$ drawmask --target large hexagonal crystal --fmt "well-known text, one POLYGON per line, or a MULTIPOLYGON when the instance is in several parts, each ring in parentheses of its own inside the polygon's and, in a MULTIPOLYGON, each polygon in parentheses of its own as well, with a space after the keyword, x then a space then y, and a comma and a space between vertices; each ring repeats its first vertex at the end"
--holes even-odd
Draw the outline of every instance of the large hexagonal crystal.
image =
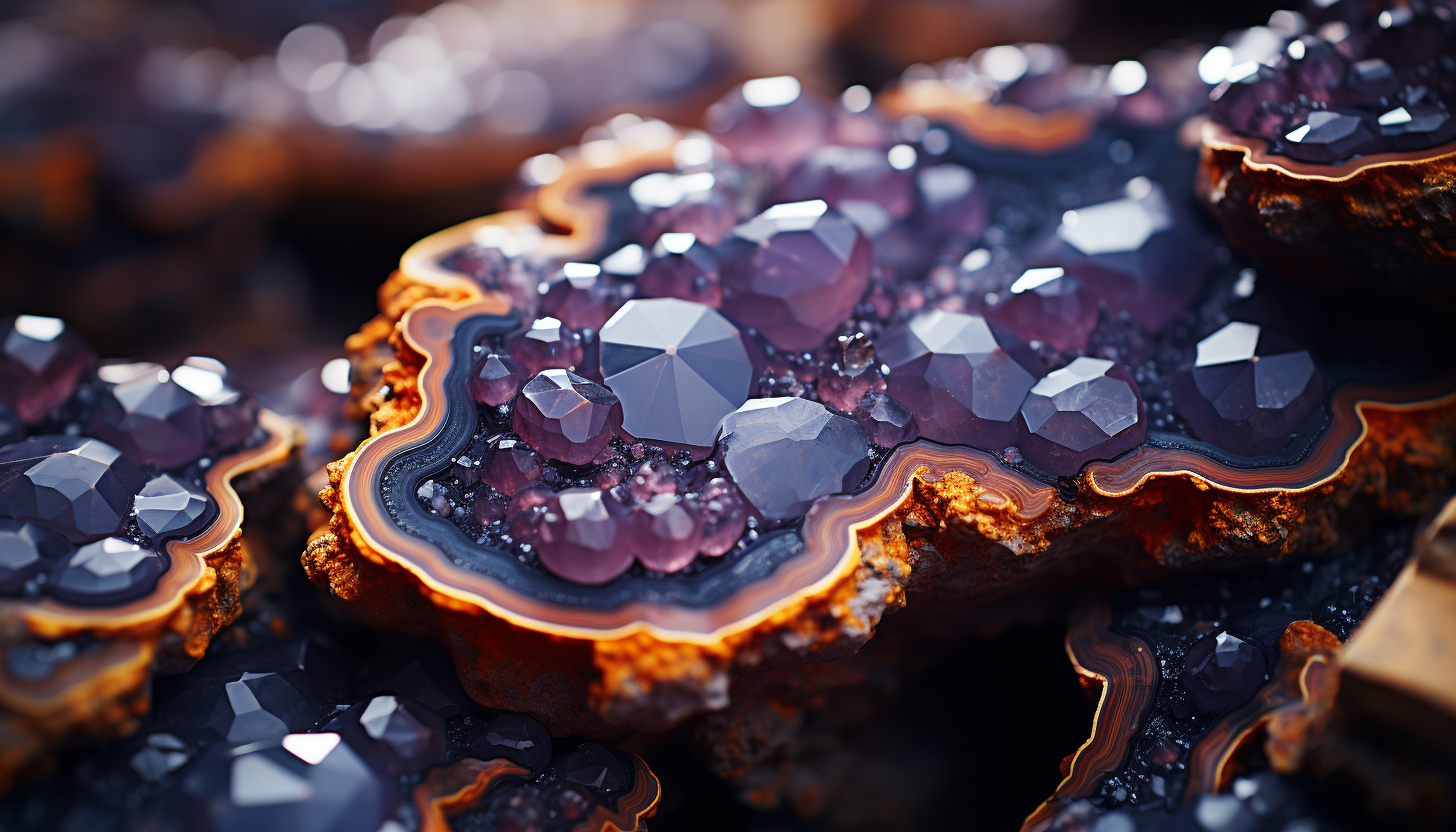
POLYGON ((576 465, 589 463, 604 449, 622 423, 622 409, 617 397, 604 388, 563 368, 542 371, 528 382, 517 397, 513 413, 513 429, 535 449, 550 458, 576 465))

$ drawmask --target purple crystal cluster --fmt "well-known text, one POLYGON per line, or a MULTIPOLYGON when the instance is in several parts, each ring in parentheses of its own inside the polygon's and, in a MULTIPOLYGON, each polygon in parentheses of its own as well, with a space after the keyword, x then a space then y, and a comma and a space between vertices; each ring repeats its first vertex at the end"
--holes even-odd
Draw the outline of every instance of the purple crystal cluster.
POLYGON ((19 314, 0 320, 0 424, 6 425, 0 452, 0 596, 49 596, 70 604, 97 606, 118 605, 149 593, 168 566, 165 543, 202 532, 216 515, 216 505, 206 491, 203 477, 219 455, 247 443, 256 430, 257 403, 228 383, 226 368, 212 359, 191 358, 170 370, 152 363, 99 363, 88 345, 60 320, 19 314))
POLYGON ((478 803, 452 818, 457 827, 536 832, 568 832, 603 802, 610 806, 635 785, 636 767, 625 754, 597 743, 552 738, 541 723, 527 715, 490 711, 475 704, 463 689, 449 660, 435 644, 397 637, 378 642, 357 656, 342 654, 322 640, 262 636, 239 629, 233 633, 242 646, 215 648, 188 673, 157 679, 153 708, 134 735, 96 749, 85 766, 71 767, 19 800, 0 801, 0 823, 9 828, 186 828, 218 832, 266 828, 366 832, 406 828, 419 822, 413 795, 429 770, 469 757, 486 761, 505 759, 528 772, 498 779, 478 803))
MULTIPOLYGON (((1088 175, 1042 163, 1021 174, 977 169, 953 152, 949 128, 884 118, 864 101, 826 102, 785 77, 748 82, 713 108, 707 134, 690 134, 674 148, 675 166, 622 183, 612 237, 598 261, 560 263, 534 253, 530 231, 493 229, 442 260, 512 298, 526 318, 519 331, 477 344, 467 386, 481 417, 471 447, 417 490, 421 505, 485 546, 504 547, 571 582, 602 585, 631 570, 654 574, 696 570, 766 530, 801 519, 818 497, 857 489, 888 448, 920 438, 984 449, 1044 476, 1073 477, 1090 461, 1113 459, 1142 445, 1150 427, 1181 429, 1233 455, 1256 456, 1281 451, 1324 397, 1323 381, 1310 355, 1270 334, 1234 357, 1221 330, 1199 346, 1195 336, 1229 322, 1196 306, 1221 264, 1214 244, 1181 202, 1154 177, 1121 173, 1117 152, 1088 175), (1193 385, 1172 382, 1181 360, 1193 385), (1291 350, 1310 362, 1302 377, 1291 350)), ((1067 97, 1075 68, 1029 46, 977 58, 983 76, 1019 59, 1028 65, 993 98, 1040 110, 1067 97)))
POLYGON ((1427 150, 1456 140, 1456 125, 1450 110, 1456 99, 1456 17, 1449 2, 1423 0, 1407 3, 1367 2, 1363 0, 1325 0, 1307 3, 1300 14, 1281 13, 1270 25, 1234 35, 1205 59, 1222 72, 1222 80, 1212 93, 1209 107, 1213 118, 1234 131, 1268 141, 1273 152, 1307 163, 1334 164, 1377 153, 1427 150))

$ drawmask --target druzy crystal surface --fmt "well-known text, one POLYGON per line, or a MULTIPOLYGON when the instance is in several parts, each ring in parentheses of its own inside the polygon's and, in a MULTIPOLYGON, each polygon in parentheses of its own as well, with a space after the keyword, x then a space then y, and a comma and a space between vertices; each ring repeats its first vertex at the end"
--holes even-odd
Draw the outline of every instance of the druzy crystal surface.
POLYGON ((911 408, 922 436, 939 441, 973 445, 995 450, 1015 443, 1017 411, 1042 370, 1039 360, 1013 335, 977 315, 936 310, 923 313, 883 336, 878 343, 878 354, 889 371, 886 380, 890 394, 911 408))
POLYGON ((517 433, 537 451, 551 458, 576 465, 588 463, 599 454, 622 424, 622 408, 616 396, 604 388, 567 370, 555 369, 540 372, 521 389, 513 413, 513 425, 517 433))
POLYGON ((868 285, 872 248, 862 232, 851 221, 831 210, 823 200, 775 205, 750 221, 737 227, 724 243, 722 273, 724 292, 722 309, 729 319, 754 328, 776 347, 788 350, 814 349, 852 312, 868 285))
POLYGON ((752 399, 722 421, 720 443, 725 467, 743 494, 761 515, 777 520, 799 516, 820 496, 849 490, 860 484, 868 470, 868 440, 861 425, 814 402, 796 398, 752 399))
POLYGON ((1279 334, 1255 324, 1234 321, 1198 342, 1190 365, 1179 372, 1173 383, 1174 400, 1196 436, 1233 454, 1248 456, 1274 453, 1287 446, 1324 396, 1324 377, 1312 353, 1279 334))
POLYGON ((634 437, 697 447, 711 447, 720 420, 746 401, 753 370, 739 330, 720 314, 705 305, 665 298, 629 301, 601 330, 601 368, 605 383, 621 401, 624 430, 634 437))
POLYGON ((81 376, 97 359, 85 342, 58 319, 27 315, 11 315, 0 320, 0 402, 26 423, 37 423, 53 408, 65 401, 71 394, 81 376))
POLYGON ((1023 432, 1019 446, 1027 461, 1048 473, 1060 476, 1073 476, 1088 460, 1112 458, 1141 444, 1146 433, 1145 409, 1137 386, 1128 370, 1112 361, 1082 356, 1066 367, 1050 372, 1031 387, 1020 409, 1023 432))

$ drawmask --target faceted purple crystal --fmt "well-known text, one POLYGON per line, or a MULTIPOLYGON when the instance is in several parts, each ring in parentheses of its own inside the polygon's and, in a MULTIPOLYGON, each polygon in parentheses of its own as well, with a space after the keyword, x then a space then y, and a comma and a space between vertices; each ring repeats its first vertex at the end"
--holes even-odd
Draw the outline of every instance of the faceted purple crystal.
POLYGON ((291 741, 288 746, 265 742, 235 750, 225 745, 212 748, 189 766, 178 791, 188 807, 184 815, 194 827, 211 832, 254 832, 261 829, 306 829, 321 832, 377 832, 394 805, 394 785, 372 770, 347 742, 319 741, 291 741))
POLYGON ((1368 115, 1357 110, 1311 110, 1300 123, 1294 125, 1278 145, 1285 155, 1302 161, 1329 164, 1378 150, 1378 128, 1368 115))
POLYGON ((652 260, 636 280, 638 295, 649 298, 676 298, 701 304, 715 309, 720 306, 722 297, 717 257, 713 250, 690 233, 666 233, 659 237, 652 250, 652 260))
POLYGON ((475 455, 479 479, 506 495, 514 495, 526 486, 541 481, 542 457, 522 440, 507 434, 492 437, 475 455))
POLYGON ((998 294, 996 301, 985 308, 983 313, 986 319, 1006 328, 1027 341, 1041 341, 1060 351, 1079 351, 1085 349, 1098 320, 1097 302, 1081 280, 1059 267, 1028 269, 1011 286, 1008 292, 998 294))
POLYGON ((519 366, 528 375, 534 375, 546 369, 574 369, 581 365, 583 357, 582 338, 555 318, 544 317, 536 320, 528 330, 512 338, 514 355, 519 366))
POLYGON ((600 334, 601 368, 606 385, 621 399, 624 431, 635 437, 699 448, 712 447, 719 420, 746 400, 754 370, 739 330, 719 313, 706 306, 676 299, 646 299, 630 301, 604 326, 600 334))
POLYGON ((489 760, 503 757, 535 771, 540 771, 550 764, 553 754, 553 747, 550 735, 538 721, 526 715, 512 714, 503 714, 492 719, 471 744, 471 753, 481 759, 489 760))
POLYGON ((1158 184, 1140 176, 1126 183, 1122 197, 1065 212, 1055 233, 1035 246, 1032 257, 1076 275, 1111 313, 1126 312, 1148 329, 1157 332, 1180 316, 1201 287, 1212 266, 1212 246, 1190 217, 1174 209, 1158 184))
POLYGON ((1239 77, 1224 80, 1210 94, 1209 111, 1213 118, 1236 132, 1270 140, 1278 139, 1285 120, 1278 105, 1291 98, 1290 83, 1286 76, 1274 68, 1263 64, 1255 64, 1239 77))
POLYGON ((110 537, 82 546, 53 568, 47 583, 47 590, 57 598, 68 603, 91 606, 109 606, 127 602, 150 592, 167 565, 167 559, 124 538, 110 537))
POLYGON ((1223 713, 1243 703, 1253 696, 1264 683, 1268 665, 1267 657, 1258 647, 1226 632, 1222 632, 1215 636, 1205 636, 1190 647, 1185 662, 1185 669, 1182 679, 1184 687, 1193 703, 1201 711, 1212 714, 1223 713))
POLYGON ((21 593, 27 582, 51 568, 53 564, 70 554, 73 548, 64 538, 33 523, 0 518, 0 596, 13 596, 21 593))
POLYGON ((0 450, 0 515, 36 522, 78 544, 117 534, 124 529, 130 513, 133 496, 146 480, 140 465, 101 440, 56 436, 38 436, 0 450))
POLYGON ((829 105, 817 97, 804 92, 798 80, 787 76, 751 80, 733 90, 711 107, 707 114, 707 124, 715 139, 729 150, 736 162, 747 167, 767 166, 781 175, 822 145, 832 126, 829 105))
POLYGON ((1175 404, 1197 437, 1234 454, 1249 456, 1275 453, 1285 447, 1324 397, 1324 378, 1312 353, 1280 335, 1252 323, 1232 322, 1198 343, 1192 364, 1175 375, 1172 386, 1175 404))
POLYGON ((927 224, 939 237, 952 236, 975 240, 985 230, 989 215, 988 203, 974 173, 962 165, 947 163, 923 167, 916 171, 915 183, 927 216, 927 224))
POLYGON ((617 287, 611 284, 611 278, 603 274, 600 266, 586 263, 568 262, 539 287, 541 295, 539 310, 541 315, 553 317, 568 327, 598 329, 621 304, 621 297, 617 287))
POLYGON ((11 315, 0 319, 0 402, 27 424, 38 423, 51 410, 69 397, 81 375, 96 362, 95 355, 83 340, 58 319, 26 315, 11 315))
POLYGON ((473 399, 477 402, 494 407, 510 401, 516 396, 520 375, 515 362, 509 356, 492 353, 486 353, 477 361, 469 376, 468 389, 473 399))
MULTIPOLYGON (((445 755, 446 735, 444 722, 439 716, 417 703, 391 695, 379 695, 369 700, 357 714, 358 725, 369 739, 375 742, 379 753, 385 758, 375 769, 392 772, 417 772, 443 761, 445 755)), ((360 748, 366 758, 371 756, 366 749, 360 748)))
POLYGON ((873 391, 866 394, 851 414, 865 430, 870 441, 876 445, 887 448, 917 439, 920 434, 913 415, 903 403, 882 392, 873 391))
POLYGON ((732 550, 743 535, 748 514, 739 490, 729 481, 718 478, 709 481, 698 494, 698 507, 700 515, 702 538, 699 549, 704 556, 720 556, 732 550))
POLYGON ((722 276, 724 288, 723 311, 738 324, 754 327, 775 346, 787 350, 808 350, 816 347, 851 314, 868 286, 871 261, 871 245, 863 233, 852 223, 832 210, 821 200, 776 205, 744 225, 738 226, 723 244, 722 276))
POLYGON ((554 369, 539 373, 524 386, 513 409, 514 431, 539 452, 550 458, 576 465, 588 464, 601 452, 622 426, 622 406, 616 396, 605 388, 566 370, 554 369))
POLYGON ((1448 110, 1433 104, 1412 104, 1407 106, 1394 108, 1380 114, 1377 120, 1382 137, 1392 150, 1401 151, 1419 150, 1446 144, 1456 139, 1456 121, 1448 110))
MULTIPOLYGON (((543 566, 559 577, 580 584, 602 584, 610 581, 626 571, 632 564, 633 554, 621 541, 627 521, 627 509, 605 492, 595 488, 568 488, 554 495, 545 505, 522 517, 521 536, 534 545, 543 566)), ((513 532, 518 522, 513 521, 513 532)))
POLYGON ((152 538, 186 536, 196 533, 206 526, 214 510, 205 489, 184 483, 166 474, 151 479, 135 497, 134 512, 138 526, 142 533, 152 538))
POLYGON ((1095 459, 1110 459, 1140 445, 1146 434, 1146 417, 1144 403, 1130 372, 1126 368, 1111 361, 1083 356, 1076 359, 1066 367, 1050 372, 1032 387, 1021 407, 1021 431, 1020 448, 1026 461, 1048 473, 1057 476, 1074 476, 1086 462, 1095 459))
POLYGON ((562 779, 585 786, 600 795, 621 791, 631 785, 631 773, 610 750, 595 743, 589 742, 583 744, 556 765, 556 770, 562 779))
POLYGON ((241 443, 252 435, 256 427, 260 406, 256 398, 233 387, 229 381, 227 369, 221 362, 212 359, 193 356, 188 358, 171 372, 171 379, 196 397, 203 406, 204 425, 209 449, 213 451, 225 450, 241 443))
POLYGON ((505 519, 508 513, 509 497, 492 487, 485 487, 478 490, 471 499, 470 506, 470 516, 473 521, 481 525, 489 525, 498 521, 505 519))
POLYGON ((836 211, 856 221, 860 227, 873 236, 909 215, 915 205, 914 185, 909 172, 892 166, 883 149, 864 147, 830 146, 817 149, 787 176, 774 191, 770 202, 789 203, 817 199, 823 200, 836 211))
POLYGON ((1294 94, 1303 96, 1310 101, 1328 105, 1338 106, 1344 104, 1346 78, 1351 70, 1349 62, 1334 45, 1316 36, 1306 35, 1298 39, 1299 46, 1296 52, 1302 56, 1293 62, 1292 70, 1294 94))
POLYGON ((160 372, 115 385, 102 399, 90 423, 89 433, 112 444, 132 458, 167 469, 186 464, 202 456, 206 449, 206 430, 202 405, 195 396, 160 372))
POLYGON ((634 507, 628 528, 626 544, 633 550, 639 562, 649 569, 669 573, 676 572, 693 562, 700 548, 702 536, 696 501, 676 494, 662 493, 634 507))
POLYGON ((1012 334, 976 315, 935 310, 921 314, 879 338, 878 355, 889 371, 886 381, 889 394, 910 408, 921 435, 934 440, 998 450, 1016 442, 1016 417, 1026 394, 1043 370, 1040 359, 1012 334))
POLYGON ((628 194, 640 212, 634 237, 650 244, 666 233, 690 233, 707 246, 717 246, 738 222, 736 195, 726 188, 714 173, 704 171, 684 174, 661 172, 649 174, 634 181, 628 188, 628 194))
POLYGON ((719 442, 723 461, 735 484, 762 516, 775 520, 802 516, 816 498, 856 488, 869 469, 869 445, 864 429, 855 421, 830 410, 820 403, 797 398, 753 398, 722 420, 719 442))

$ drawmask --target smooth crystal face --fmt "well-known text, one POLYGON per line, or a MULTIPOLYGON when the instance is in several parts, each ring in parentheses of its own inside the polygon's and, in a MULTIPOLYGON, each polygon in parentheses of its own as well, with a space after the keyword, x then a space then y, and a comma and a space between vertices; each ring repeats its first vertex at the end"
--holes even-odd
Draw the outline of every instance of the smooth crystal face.
POLYGON ((543 282, 539 288, 541 296, 539 307, 540 314, 552 317, 572 328, 599 328, 621 303, 620 294, 615 286, 610 284, 611 279, 597 264, 571 262, 565 264, 547 282, 543 282))
POLYGON ((14 412, 23 423, 35 424, 70 396, 83 372, 95 363, 96 356, 83 340, 58 319, 26 315, 12 315, 0 319, 0 404, 14 412))
POLYGON ((1312 353, 1280 335, 1255 324, 1233 321, 1197 344, 1192 364, 1178 373, 1173 382, 1174 402, 1197 437, 1229 452, 1247 457, 1275 453, 1287 446, 1324 396, 1324 378, 1312 353))
POLYGON ((73 548, 64 538, 33 523, 0 518, 0 596, 13 596, 21 594, 26 588, 26 584, 48 570, 58 561, 70 554, 73 548))
POLYGON ((746 401, 753 368, 738 328, 708 306, 675 299, 630 300, 601 330, 601 369, 606 384, 621 401, 624 430, 634 437, 697 447, 712 447, 719 421, 746 401))
POLYGON ((513 413, 513 426, 516 432, 537 451, 553 459, 575 465, 587 464, 600 453, 622 425, 622 408, 616 396, 608 390, 567 370, 554 369, 540 372, 521 389, 513 413))
POLYGON ((905 405, 887 394, 877 391, 867 392, 851 413, 865 430, 870 441, 876 445, 887 448, 919 438, 919 431, 913 415, 905 405))
POLYGON ((581 337, 556 318, 544 317, 535 320, 528 330, 513 340, 516 363, 528 375, 532 376, 548 369, 576 369, 581 366, 583 353, 581 337))
POLYGON ((520 382, 520 373, 515 361, 508 356, 490 353, 481 356, 472 370, 468 382, 468 388, 473 399, 479 403, 494 407, 511 401, 516 395, 520 382))
POLYGON ((1159 185, 1141 177, 1127 182, 1122 197, 1066 211, 1053 237, 1035 248, 1040 258, 1077 276, 1111 313, 1126 312, 1151 331, 1158 332, 1178 317, 1201 287, 1212 265, 1212 246, 1190 219, 1174 209, 1159 185))
POLYGON ((50 593, 61 600, 78 605, 116 605, 150 593, 168 563, 164 557, 129 540, 117 537, 108 537, 81 547, 54 568, 47 584, 50 593))
POLYGON ((895 222, 905 219, 915 207, 914 183, 909 172, 892 166, 884 150, 871 147, 847 147, 831 145, 815 151, 780 183, 771 200, 784 203, 823 199, 831 208, 855 221, 869 236, 875 236, 895 222))
POLYGON ((194 816, 209 828, 234 832, 264 828, 304 828, 337 832, 364 832, 378 829, 385 817, 384 797, 392 791, 349 744, 338 741, 325 751, 318 742, 291 741, 286 745, 263 744, 236 749, 218 746, 197 760, 182 781, 181 792, 197 806, 194 816), (319 747, 317 755, 310 750, 319 747))
POLYGON ((760 515, 772 519, 786 519, 802 515, 817 497, 853 489, 862 481, 869 468, 868 439, 863 428, 853 420, 833 412, 820 404, 799 398, 766 398, 750 400, 722 421, 720 441, 724 463, 734 482, 760 515))
POLYGON ((921 435, 938 441, 973 445, 995 451, 1015 443, 1016 420, 1020 405, 1042 371, 1039 361, 1015 336, 975 315, 937 310, 919 314, 904 325, 888 331, 877 343, 879 357, 888 369, 887 392, 910 408, 921 435))
POLYGON ((776 205, 745 224, 738 226, 723 244, 723 312, 738 324, 753 327, 774 346, 788 350, 807 350, 819 346, 853 311, 868 286, 872 252, 868 239, 853 223, 831 210, 823 200, 776 205))
POLYGON ((381 695, 369 700, 358 717, 359 725, 367 736, 388 750, 383 755, 388 758, 385 767, 396 767, 406 770, 417 770, 444 756, 446 739, 444 722, 440 717, 424 708, 393 695, 381 695))
POLYGON ((595 743, 588 742, 583 744, 559 764, 558 771, 564 780, 582 785, 600 793, 610 794, 625 789, 631 782, 630 774, 618 758, 607 749, 595 743))
POLYGON ((139 462, 151 463, 163 468, 174 468, 202 457, 207 445, 203 406, 194 395, 171 379, 168 374, 158 372, 117 384, 102 401, 91 421, 89 430, 94 435, 109 442, 139 462))
POLYGON ((169 475, 164 474, 150 480, 137 495, 134 502, 134 513, 141 533, 153 538, 188 535, 197 531, 205 524, 209 505, 205 491, 194 486, 188 486, 169 475))
POLYGON ((56 436, 38 436, 6 447, 0 455, 0 515, 36 522, 78 544, 122 533, 130 514, 133 496, 145 481, 141 466, 101 440, 56 436))
POLYGON ((651 244, 667 233, 689 233, 708 246, 717 246, 738 222, 736 195, 710 170, 689 173, 656 172, 639 178, 628 187, 628 194, 638 209, 636 237, 646 244, 651 244))
POLYGON ((1204 636, 1189 649, 1182 681, 1194 705, 1201 711, 1214 714, 1224 713, 1248 700, 1264 683, 1269 661, 1258 647, 1226 632, 1221 632, 1214 636, 1204 636))
POLYGON ((1143 403, 1136 385, 1127 369, 1111 361, 1083 356, 1076 359, 1068 366, 1048 373, 1031 388, 1021 406, 1022 428, 1021 451, 1029 463, 1055 476, 1073 476, 1091 459, 1110 459, 1141 444, 1146 434, 1146 422, 1143 403))

